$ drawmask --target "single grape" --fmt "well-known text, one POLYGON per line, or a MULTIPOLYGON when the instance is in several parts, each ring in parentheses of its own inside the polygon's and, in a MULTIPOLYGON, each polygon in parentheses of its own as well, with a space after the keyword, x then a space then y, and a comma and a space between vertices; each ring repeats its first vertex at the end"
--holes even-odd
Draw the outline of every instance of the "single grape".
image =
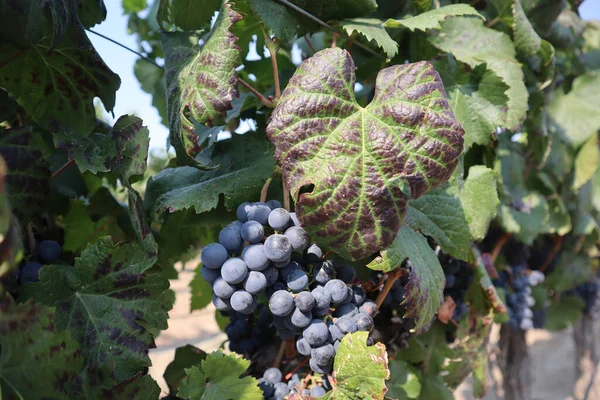
POLYGON ((312 319, 312 313, 310 312, 303 312, 301 311, 297 308, 295 308, 290 317, 290 320, 293 325, 298 328, 303 328, 309 325, 312 319))
POLYGON ((313 347, 322 345, 327 341, 329 334, 329 330, 326 324, 322 320, 318 319, 313 319, 310 323, 304 330, 302 334, 303 337, 309 345, 313 347))
POLYGON ((19 279, 21 283, 34 283, 39 281, 39 271, 42 267, 42 264, 35 262, 28 262, 20 268, 19 279))
POLYGON ((265 291, 266 294, 268 298, 272 297, 272 295, 276 292, 280 290, 287 291, 287 285, 280 281, 276 281, 273 285, 268 287, 265 291))
POLYGON ((257 243, 261 242, 264 236, 264 227, 259 222, 255 221, 247 221, 241 226, 240 233, 243 240, 251 244, 257 243))
POLYGON ((453 288, 456 283, 456 275, 452 274, 445 274, 445 278, 446 282, 445 284, 445 288, 453 288))
POLYGON ((351 301, 359 307, 365 302, 366 298, 366 293, 363 287, 361 286, 352 286, 353 296, 353 300, 351 301))
POLYGON ((326 390, 323 387, 314 385, 316 386, 311 387, 310 390, 310 396, 316 398, 318 398, 323 396, 326 394, 326 390))
POLYGON ((237 289, 236 287, 231 285, 221 277, 219 276, 213 283, 212 287, 214 294, 223 299, 229 299, 237 289))
POLYGON ((242 238, 240 234, 240 229, 234 226, 227 226, 220 231, 219 236, 219 243, 229 251, 232 252, 237 252, 242 248, 243 242, 242 238))
POLYGON ((283 268, 287 266, 292 260, 291 254, 290 257, 286 258, 284 261, 278 262, 271 262, 271 264, 277 268, 283 268))
POLYGON ((301 291, 305 289, 308 285, 309 281, 308 275, 302 269, 297 269, 292 271, 287 275, 286 280, 287 285, 289 289, 296 293, 301 291))
POLYGON ((236 229, 241 229, 244 223, 238 220, 236 220, 227 225, 226 227, 232 227, 236 229))
POLYGON ((336 277, 346 283, 350 283, 351 281, 355 279, 356 273, 354 267, 350 265, 343 265, 338 268, 337 269, 336 273, 336 277))
POLYGON ((343 338, 345 334, 334 324, 330 324, 328 328, 330 336, 334 341, 338 341, 342 339, 343 338))
POLYGON ((202 264, 208 268, 213 269, 217 269, 221 267, 228 257, 227 251, 225 247, 218 243, 211 243, 204 247, 201 252, 201 258, 202 264))
POLYGON ((352 317, 353 321, 355 322, 359 331, 364 331, 369 332, 373 329, 374 325, 374 322, 370 315, 361 312, 357 314, 352 317))
POLYGON ((274 383, 271 382, 263 379, 259 379, 259 385, 258 383, 259 388, 263 391, 263 395, 265 399, 269 399, 270 398, 274 395, 275 391, 274 383))
POLYGON ((248 273, 248 269, 245 263, 242 259, 238 258, 229 258, 223 265, 221 269, 221 275, 228 283, 232 284, 236 284, 240 283, 244 280, 248 273))
POLYGON ((301 393, 302 396, 309 396, 310 394, 309 390, 307 389, 303 389, 301 393))
POLYGON ((306 256, 306 262, 309 263, 316 263, 322 261, 323 253, 319 246, 315 245, 317 244, 313 244, 308 248, 306 256))
POLYGON ((326 374, 332 371, 333 367, 333 363, 325 366, 321 366, 316 363, 315 359, 311 357, 309 361, 309 365, 312 371, 319 374, 326 374))
POLYGON ((277 200, 268 200, 266 203, 267 207, 268 205, 271 210, 274 210, 278 208, 283 208, 283 205, 277 200))
POLYGON ((324 285, 331 280, 335 278, 335 269, 331 261, 326 260, 319 263, 314 267, 312 274, 313 273, 315 279, 319 284, 324 285))
POLYGON ((255 299, 251 294, 246 291, 242 290, 238 290, 231 296, 230 303, 231 306, 234 310, 243 314, 249 314, 253 312, 256 307, 256 303, 255 299))
POLYGON ((246 277, 243 284, 245 290, 251 294, 258 294, 266 289, 267 285, 267 280, 264 274, 260 272, 256 271, 250 271, 246 277))
POLYGON ((316 303, 315 299, 311 293, 307 291, 302 291, 296 296, 295 300, 295 304, 297 308, 304 312, 309 312, 315 307, 316 303))
POLYGON ((330 309, 329 307, 319 308, 317 307, 312 310, 313 316, 318 317, 323 317, 329 314, 330 309))
POLYGON ((275 392, 273 397, 278 400, 282 400, 289 394, 290 390, 287 384, 283 382, 280 382, 275 384, 275 392))
POLYGON ((359 313, 359 311, 355 304, 351 303, 347 303, 349 304, 344 304, 340 306, 335 310, 334 315, 336 317, 343 317, 345 316, 351 318, 353 317, 359 313))
POLYGON ((273 383, 274 384, 281 382, 282 378, 282 373, 280 369, 278 368, 273 367, 266 370, 263 375, 263 378, 268 381, 273 383))
POLYGON ((319 347, 314 348, 311 352, 311 358, 315 359, 316 364, 320 366, 325 366, 332 363, 334 359, 335 355, 335 351, 332 344, 327 343, 319 347))
POLYGON ((287 259, 291 256, 292 250, 292 246, 286 236, 279 234, 273 234, 268 237, 265 241, 264 245, 265 253, 270 260, 276 262, 281 262, 287 259))
POLYGON ((269 215, 268 220, 268 224, 274 229, 278 231, 284 231, 288 227, 291 222, 289 212, 283 208, 277 208, 272 211, 269 215))
MULTIPOLYGON (((300 335, 302 331, 302 328, 294 324, 291 319, 293 312, 291 314, 286 317, 285 316, 285 320, 286 328, 288 329, 296 336, 300 335)), ((299 322, 303 322, 302 317, 300 317, 301 321, 299 322)), ((293 310, 296 311, 296 310, 297 309, 293 310)))
POLYGON ((294 299, 292 295, 288 292, 283 290, 278 290, 273 294, 269 300, 269 308, 273 314, 273 315, 282 317, 288 315, 293 311, 294 307, 294 299))
POLYGON ((265 204, 253 203, 255 204, 250 205, 247 209, 248 220, 252 221, 256 221, 263 225, 268 225, 268 219, 271 209, 265 204))
POLYGON ((360 306, 359 310, 360 312, 364 312, 372 317, 377 313, 377 304, 371 300, 367 300, 360 306))
POLYGON ((50 263, 58 259, 61 253, 61 246, 57 242, 50 240, 44 240, 38 245, 37 250, 38 256, 41 261, 46 264, 50 263))
POLYGON ((302 337, 303 338, 299 338, 296 342, 296 347, 298 351, 301 355, 308 356, 310 356, 312 348, 308 342, 302 337))
POLYGON ((327 290, 322 286, 316 286, 311 292, 316 303, 316 307, 321 308, 329 308, 330 306, 331 300, 331 296, 327 290))
POLYGON ((335 303, 340 303, 345 300, 348 294, 348 286, 341 280, 337 279, 333 279, 325 284, 325 289, 331 294, 332 303, 337 304, 335 303))
POLYGON ((347 294, 343 301, 340 303, 341 305, 351 303, 354 301, 354 294, 352 288, 349 286, 347 286, 347 294))
POLYGON ((528 330, 533 328, 533 320, 528 318, 523 318, 519 326, 521 330, 528 330))
POLYGON ((275 284, 277 282, 279 275, 279 270, 276 268, 271 266, 262 271, 262 272, 266 278, 267 284, 267 286, 271 286, 275 284))
POLYGON ((302 269, 301 265, 295 261, 290 261, 286 266, 280 269, 279 270, 280 277, 284 280, 288 281, 287 280, 288 275, 294 271, 302 269))
POLYGON ((216 294, 213 294, 212 299, 212 301, 215 307, 216 308, 221 311, 228 311, 232 309, 229 300, 219 298, 216 294))
POLYGON ((307 232, 301 227, 296 226, 292 226, 285 231, 285 235, 289 240, 292 246, 293 251, 302 251, 306 250, 309 245, 309 237, 307 232))
POLYGON ((347 317, 342 317, 338 319, 337 319, 335 323, 337 327, 343 334, 352 333, 356 332, 358 328, 356 324, 351 318, 347 317))
POLYGON ((242 258, 250 270, 261 271, 265 269, 269 266, 269 260, 266 255, 264 251, 264 246, 262 243, 252 244, 243 249, 242 258))
POLYGON ((333 344, 335 352, 337 353, 339 349, 340 341, 341 340, 336 340, 333 344))
POLYGON ((294 226, 301 226, 301 224, 295 212, 291 212, 290 214, 290 218, 294 226))
POLYGON ((245 203, 240 204, 237 209, 236 211, 236 215, 239 221, 243 222, 247 222, 248 220, 248 211, 247 213, 248 207, 252 204, 248 202, 243 202, 245 203))
POLYGON ((201 275, 206 281, 212 285, 217 278, 221 277, 221 271, 219 270, 210 269, 203 265, 200 270, 201 274, 201 275))

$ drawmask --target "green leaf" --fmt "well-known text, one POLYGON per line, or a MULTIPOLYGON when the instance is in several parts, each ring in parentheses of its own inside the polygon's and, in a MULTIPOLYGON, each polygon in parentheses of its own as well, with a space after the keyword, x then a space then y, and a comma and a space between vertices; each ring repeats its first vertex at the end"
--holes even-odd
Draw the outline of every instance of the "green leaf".
POLYGON ((160 8, 158 12, 158 23, 162 25, 165 21, 173 24, 185 31, 201 30, 209 26, 212 18, 215 13, 221 6, 223 0, 160 0, 160 8), (169 20, 164 20, 167 15, 169 20))
POLYGON ((592 135, 583 145, 580 150, 579 150, 575 159, 575 173, 573 187, 572 187, 575 191, 579 189, 594 176, 595 173, 598 168, 600 156, 598 146, 598 135, 592 135))
POLYGON ((406 318, 416 318, 415 331, 419 331, 428 325, 442 303, 443 299, 444 277, 442 268, 436 255, 429 245, 425 237, 405 225, 401 229, 390 247, 382 251, 380 255, 367 265, 370 269, 388 272, 398 268, 407 257, 411 262, 411 268, 405 294, 406 318))
POLYGON ((347 19, 340 22, 340 24, 349 35, 352 35, 354 31, 355 31, 363 35, 369 41, 374 40, 380 48, 382 48, 389 59, 393 58, 398 52, 398 43, 392 39, 385 29, 381 20, 373 18, 355 18, 353 19, 347 19))
POLYGON ((336 382, 332 390, 321 398, 325 400, 350 399, 383 399, 386 392, 385 380, 389 378, 388 359, 385 347, 381 342, 369 347, 366 343, 368 336, 368 332, 358 332, 348 334, 342 339, 335 357, 333 375, 336 382))
MULTIPOLYGON (((106 19, 107 15, 107 10, 103 0, 78 0, 78 6, 77 15, 81 23, 85 28, 89 28, 101 23, 106 19)), ((124 0, 124 3, 128 1, 129 0, 124 0)))
POLYGON ((585 306, 585 303, 583 299, 575 295, 566 295, 553 300, 547 310, 546 329, 553 331, 563 330, 573 325, 577 320, 583 316, 583 310, 585 306))
POLYGON ((123 0, 122 5, 124 13, 136 13, 144 10, 147 8, 147 4, 146 0, 123 0))
POLYGON ((451 176, 462 150, 462 127, 456 122, 445 98, 442 83, 432 66, 426 62, 393 66, 380 71, 377 77, 375 97, 365 109, 354 98, 355 67, 350 55, 344 50, 334 48, 320 51, 299 66, 282 95, 267 127, 267 135, 276 147, 275 157, 281 165, 286 184, 296 202, 296 211, 304 227, 318 243, 347 258, 360 259, 388 246, 394 239, 402 221, 408 196, 416 198, 444 182, 451 176), (313 192, 300 194, 300 188, 314 184, 313 192))
POLYGON ((88 246, 75 261, 75 267, 52 265, 43 267, 40 271, 40 283, 24 285, 22 293, 26 298, 31 297, 48 305, 56 306, 57 312, 54 320, 59 328, 70 330, 73 337, 84 346, 82 349, 88 368, 105 370, 118 384, 151 364, 147 354, 148 349, 154 347, 153 333, 158 329, 166 329, 168 314, 173 302, 173 294, 168 290, 169 284, 166 278, 146 272, 155 263, 155 254, 149 254, 133 244, 112 244, 110 238, 103 238, 88 246))
POLYGON ((421 400, 427 400, 431 399, 442 400, 454 400, 454 396, 450 389, 445 385, 443 380, 441 376, 425 375, 421 379, 422 386, 419 398, 421 400))
POLYGON ((506 94, 508 87, 498 75, 484 65, 480 65, 472 69, 461 63, 457 63, 453 58, 447 57, 433 63, 438 72, 444 84, 450 105, 458 122, 462 125, 465 131, 464 142, 464 148, 468 149, 474 144, 487 146, 492 143, 497 127, 502 125, 506 118, 508 107, 508 98, 506 94))
POLYGON ((0 296, 4 296, 8 290, 13 290, 16 283, 16 271, 23 254, 21 230, 18 220, 12 213, 5 182, 8 171, 5 162, 0 155, 0 296))
POLYGON ((520 209, 507 205, 502 205, 498 212, 498 217, 505 232, 513 233, 517 239, 528 245, 532 244, 536 237, 544 231, 544 227, 547 225, 549 218, 549 210, 548 203, 540 193, 532 192, 522 198, 520 209))
POLYGON ((0 154, 4 159, 8 167, 8 174, 5 179, 8 189, 9 196, 15 215, 25 224, 42 214, 42 210, 50 191, 50 175, 49 164, 43 156, 45 146, 42 142, 42 135, 30 125, 4 130, 0 129, 0 154))
POLYGON ((155 380, 149 375, 138 373, 132 377, 116 385, 108 375, 95 370, 84 369, 79 376, 73 383, 69 392, 70 397, 75 398, 80 398, 88 400, 104 400, 110 398, 145 400, 154 400, 160 397, 161 389, 155 380))
POLYGON ((439 49, 453 54, 456 59, 469 65, 474 68, 485 63, 488 69, 492 71, 504 81, 508 86, 506 93, 508 100, 508 110, 503 126, 509 129, 515 128, 522 122, 525 117, 528 105, 528 93, 524 83, 524 77, 523 72, 517 60, 514 45, 509 36, 504 33, 487 28, 480 19, 466 17, 453 17, 442 23, 442 28, 437 35, 430 37, 431 43, 439 49))
POLYGON ((179 389, 178 396, 193 400, 206 399, 233 400, 243 399, 246 400, 263 400, 262 390, 258 386, 258 381, 254 378, 250 376, 240 378, 250 366, 250 362, 235 354, 230 354, 226 356, 219 351, 208 354, 205 359, 201 362, 201 366, 195 366, 186 370, 187 377, 182 383, 179 389))
POLYGON ((82 136, 78 132, 67 129, 61 129, 53 135, 54 143, 57 148, 67 150, 69 159, 75 161, 81 173, 88 171, 94 174, 101 172, 106 172, 110 170, 110 160, 117 157, 117 149, 115 143, 109 135, 98 133, 93 133, 88 136, 82 136))
POLYGON ((201 275, 200 268, 200 264, 195 272, 194 277, 190 283, 191 298, 190 301, 190 312, 197 310, 201 310, 208 306, 212 301, 212 287, 201 275))
POLYGON ((596 267, 595 262, 584 255, 576 255, 569 251, 565 251, 561 256, 557 264, 552 272, 548 274, 545 283, 545 287, 557 293, 564 292, 573 289, 578 285, 586 281, 592 274, 596 267))
POLYGON ((186 376, 185 369, 198 365, 206 358, 207 354, 203 351, 189 344, 175 349, 175 354, 174 359, 166 368, 163 376, 170 390, 170 394, 175 394, 179 386, 186 376))
POLYGON ((433 238, 440 246, 444 252, 458 259, 467 260, 470 252, 471 238, 468 224, 459 198, 455 196, 446 188, 438 188, 416 200, 410 200, 405 222, 410 228, 433 238))
POLYGON ((94 243, 99 239, 104 236, 110 235, 111 231, 111 223, 116 225, 116 222, 110 217, 104 217, 94 222, 88 213, 88 209, 82 200, 72 200, 68 213, 64 219, 65 230, 64 243, 62 247, 63 251, 69 251, 78 254, 86 247, 88 243, 94 243))
POLYGON ((114 172, 122 181, 128 181, 132 176, 143 175, 146 170, 149 141, 149 132, 147 128, 142 125, 143 123, 141 119, 137 117, 128 115, 124 115, 119 118, 111 130, 110 135, 116 144, 117 150, 117 155, 114 159, 110 160, 110 170, 114 172))
POLYGON ((0 391, 2 398, 11 399, 32 399, 36 398, 53 399, 69 398, 66 385, 75 378, 82 368, 83 360, 78 344, 72 339, 69 331, 58 330, 54 322, 55 314, 54 310, 31 300, 21 304, 17 304, 7 295, 0 304, 0 346, 2 353, 0 360, 0 391))
POLYGON ((161 122, 166 125, 168 124, 166 91, 165 78, 165 73, 164 69, 158 67, 142 59, 138 59, 134 65, 134 74, 140 83, 142 90, 152 96, 152 104, 156 109, 161 118, 161 122))
POLYGON ((37 45, 27 49, 18 49, 5 42, 0 43, 0 81, 3 86, 35 120, 39 124, 54 131, 56 122, 64 124, 84 136, 89 134, 95 126, 96 118, 93 101, 95 97, 99 97, 107 111, 112 111, 115 101, 115 93, 120 85, 120 79, 104 63, 93 47, 81 26, 74 25, 57 45, 52 46, 51 39, 47 34, 37 45))
POLYGON ((597 70, 593 72, 588 72, 575 78, 571 90, 565 94, 560 90, 555 91, 552 101, 547 108, 549 115, 549 128, 550 132, 559 134, 562 139, 573 148, 578 148, 583 144, 600 129, 600 74, 597 70))
POLYGON ((419 15, 402 19, 388 19, 384 24, 385 27, 390 28, 397 28, 404 27, 412 31, 418 30, 425 31, 429 29, 440 29, 443 27, 439 24, 447 18, 452 16, 469 15, 477 16, 484 20, 484 17, 480 14, 471 6, 467 4, 453 4, 428 11, 419 15))
POLYGON ((500 203, 496 186, 496 175, 494 171, 484 166, 476 165, 469 169, 467 178, 462 185, 458 195, 460 199, 469 227, 472 236, 474 240, 482 240, 487 233, 490 222, 496 215, 498 207, 500 203))
POLYGON ((227 111, 232 108, 231 101, 239 96, 235 68, 240 65, 240 49, 235 43, 237 38, 228 30, 242 17, 231 8, 231 4, 225 0, 219 15, 202 49, 198 44, 200 38, 197 33, 179 32, 161 32, 161 40, 165 53, 167 99, 170 133, 170 143, 175 147, 179 161, 189 165, 201 166, 193 158, 200 150, 197 135, 194 130, 194 122, 210 126, 219 125, 226 115, 227 111))
POLYGON ((524 56, 531 56, 537 54, 541 47, 542 40, 535 31, 524 11, 519 0, 513 0, 512 10, 513 16, 513 21, 512 25, 514 42, 517 53, 524 56))
POLYGON ((203 171, 190 167, 184 167, 165 169, 149 180, 146 193, 146 201, 153 213, 160 213, 166 210, 171 212, 194 207, 196 213, 208 211, 217 207, 221 193, 225 198, 225 206, 229 209, 234 209, 243 202, 254 198, 258 199, 265 180, 273 174, 274 164, 272 157, 272 146, 264 138, 250 132, 243 135, 234 135, 232 139, 217 142, 214 146, 204 150, 199 155, 200 160, 211 160, 220 167, 210 171, 203 171))
POLYGON ((421 385, 418 371, 412 366, 406 362, 401 360, 392 360, 389 364, 390 376, 387 384, 388 392, 386 393, 386 397, 399 400, 408 399, 417 399, 421 390, 421 385))

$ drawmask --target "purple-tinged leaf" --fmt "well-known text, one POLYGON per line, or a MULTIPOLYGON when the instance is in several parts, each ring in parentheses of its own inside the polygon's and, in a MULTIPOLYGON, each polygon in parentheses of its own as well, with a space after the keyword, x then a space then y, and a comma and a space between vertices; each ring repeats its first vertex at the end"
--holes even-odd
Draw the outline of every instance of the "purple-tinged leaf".
POLYGON ((354 98, 355 66, 350 55, 344 50, 335 48, 321 51, 300 65, 282 95, 268 125, 267 134, 276 147, 275 157, 281 165, 286 184, 297 203, 297 212, 303 225, 321 245, 349 258, 358 259, 371 255, 391 244, 400 228, 406 209, 408 197, 416 198, 441 184, 451 176, 462 150, 464 130, 456 121, 445 97, 444 89, 438 74, 428 62, 392 66, 379 72, 373 101, 363 109, 354 98), (301 193, 302 187, 314 185, 311 192, 301 193))

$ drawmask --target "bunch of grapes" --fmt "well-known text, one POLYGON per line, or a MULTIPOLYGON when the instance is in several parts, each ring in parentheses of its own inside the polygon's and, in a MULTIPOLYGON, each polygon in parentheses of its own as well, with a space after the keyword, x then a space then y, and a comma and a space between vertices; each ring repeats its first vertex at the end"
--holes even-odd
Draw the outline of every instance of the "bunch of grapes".
POLYGON ((584 301, 584 314, 589 315, 592 311, 597 303, 600 292, 600 284, 596 281, 592 281, 590 282, 585 282, 579 285, 574 289, 574 293, 584 301))
POLYGON ((472 268, 466 262, 454 258, 440 252, 438 257, 444 271, 445 279, 444 297, 449 295, 455 303, 455 307, 452 319, 458 322, 467 315, 468 307, 465 301, 465 296, 473 278, 472 268))
POLYGON ((323 380, 323 386, 314 383, 308 388, 302 383, 298 374, 293 374, 286 384, 281 369, 273 367, 268 369, 264 372, 263 377, 259 381, 259 386, 263 391, 264 398, 268 400, 284 400, 287 396, 300 395, 304 397, 310 396, 316 398, 326 395, 325 385, 328 384, 328 380, 323 380))
POLYGON ((231 351, 242 354, 251 354, 260 348, 261 344, 270 342, 273 337, 273 332, 271 328, 272 316, 267 308, 259 304, 256 315, 252 314, 248 315, 232 311, 228 313, 230 321, 225 330, 229 340, 229 346, 231 351))
MULTIPOLYGON (((272 200, 266 203, 242 203, 237 210, 238 220, 222 229, 219 235, 219 243, 212 243, 203 248, 201 255, 203 265, 201 269, 202 276, 212 284, 214 306, 221 311, 249 315, 254 313, 259 303, 259 296, 266 294, 269 309, 273 316, 273 324, 282 340, 291 340, 297 337, 296 348, 301 355, 310 356, 309 364, 313 371, 322 374, 331 372, 336 351, 342 338, 347 334, 358 331, 370 331, 373 327, 373 316, 377 308, 375 303, 367 299, 366 293, 362 286, 349 284, 356 278, 353 267, 345 265, 335 265, 331 260, 324 260, 322 250, 316 245, 310 243, 308 234, 300 225, 295 215, 282 208, 279 202, 272 200)), ((233 335, 234 341, 232 350, 240 347, 252 348, 254 342, 252 338, 233 335)), ((245 323, 237 315, 229 333, 237 333, 233 325, 245 323)))
POLYGON ((522 265, 513 265, 499 272, 499 277, 493 281, 494 286, 504 288, 506 295, 506 303, 509 315, 509 323, 513 329, 529 330, 535 326, 533 320, 534 314, 532 308, 535 304, 535 299, 531 296, 532 291, 531 287, 539 284, 543 282, 545 278, 544 274, 539 271, 528 271, 526 267, 522 265))
POLYGON ((22 283, 34 283, 39 281, 39 271, 44 264, 49 264, 57 260, 61 254, 61 247, 57 242, 50 240, 44 240, 36 246, 37 252, 37 257, 38 261, 30 261, 21 266, 18 272, 18 280, 22 283))
MULTIPOLYGON (((415 326, 413 318, 402 318, 406 311, 405 307, 403 304, 405 293, 406 278, 402 277, 395 281, 384 299, 380 308, 375 318, 375 325, 380 327, 373 332, 373 338, 384 343, 388 346, 394 345, 402 349, 409 347, 408 341, 412 335, 411 331, 415 326)), ((380 292, 383 288, 382 283, 385 275, 381 273, 375 273, 371 279, 371 285, 379 286, 380 292)), ((411 268, 408 263, 404 268, 411 268)))

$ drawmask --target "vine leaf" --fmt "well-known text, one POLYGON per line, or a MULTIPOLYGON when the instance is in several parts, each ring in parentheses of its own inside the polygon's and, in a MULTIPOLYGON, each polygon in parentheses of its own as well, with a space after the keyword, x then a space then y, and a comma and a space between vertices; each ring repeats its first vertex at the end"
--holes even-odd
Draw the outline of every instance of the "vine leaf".
POLYGON ((0 42, 0 83, 38 123, 45 128, 56 131, 56 123, 64 124, 84 136, 89 135, 94 127, 96 119, 93 101, 95 97, 99 97, 107 111, 111 111, 115 103, 115 94, 120 85, 120 79, 104 63, 94 48, 79 24, 74 24, 54 47, 47 33, 39 43, 30 48, 20 49, 5 42, 0 42))
POLYGON ((223 4, 209 37, 201 48, 198 43, 201 38, 196 32, 161 32, 161 39, 165 53, 167 100, 171 144, 175 147, 179 160, 185 164, 201 167, 202 165, 192 159, 200 150, 197 134, 194 129, 194 123, 210 126, 219 125, 232 107, 231 103, 233 99, 239 96, 235 69, 241 64, 240 49, 235 43, 237 39, 230 31, 231 27, 242 18, 231 6, 227 0, 223 4))
POLYGON ((433 62, 434 66, 440 75, 445 87, 450 105, 458 122, 465 128, 464 148, 469 149, 473 143, 486 146, 492 143, 497 127, 503 125, 506 118, 508 107, 508 98, 506 94, 508 87, 500 77, 484 65, 480 65, 472 69, 450 57, 433 62))
MULTIPOLYGON (((79 0, 77 14, 79 20, 84 27, 89 28, 101 23, 107 18, 107 10, 103 0, 79 0)), ((134 0, 138 8, 134 10, 131 6, 132 0, 123 0, 123 10, 126 12, 138 12, 146 8, 146 0, 134 0)))
POLYGON ((388 367, 388 358, 385 345, 378 343, 372 346, 367 346, 368 332, 358 332, 345 335, 341 342, 335 358, 333 375, 335 380, 335 384, 332 390, 321 398, 325 400, 350 399, 383 399, 386 392, 385 380, 391 376, 388 367))
POLYGON ((583 311, 585 307, 585 303, 583 299, 575 295, 563 295, 558 299, 554 299, 548 308, 547 313, 547 320, 545 328, 551 331, 557 331, 566 329, 570 326, 575 325, 576 321, 580 319, 583 315, 583 311))
POLYGON ((441 80, 428 62, 392 66, 378 73, 374 100, 365 108, 360 107, 354 98, 355 67, 350 55, 344 50, 334 48, 320 51, 299 66, 282 95, 267 127, 267 136, 276 145, 275 157, 281 165, 286 184, 295 200, 297 213, 304 227, 317 242, 345 257, 356 260, 368 256, 390 244, 400 228, 409 196, 416 198, 447 180, 451 176, 462 150, 464 130, 455 120, 447 101, 441 80), (300 190, 307 185, 314 185, 312 192, 300 194, 300 190))
POLYGON ((516 59, 514 44, 508 35, 485 26, 481 20, 468 17, 452 17, 442 23, 442 28, 437 34, 430 37, 431 43, 442 51, 449 52, 458 60, 467 64, 473 68, 483 64, 487 64, 487 68, 492 71, 504 81, 508 86, 506 93, 508 100, 508 110, 503 126, 509 129, 515 128, 522 122, 525 117, 528 106, 528 93, 524 81, 524 75, 520 65, 516 59))
POLYGON ((152 96, 152 104, 157 111, 164 125, 168 125, 166 92, 165 77, 165 69, 159 68, 143 59, 138 59, 134 65, 134 73, 140 84, 142 90, 152 96))
POLYGON ((391 246, 382 251, 380 255, 367 265, 370 269, 386 272, 392 271, 401 265, 404 260, 408 258, 411 263, 411 268, 405 294, 406 318, 416 318, 415 331, 419 332, 428 325, 443 301, 444 277, 442 268, 436 255, 429 245, 425 237, 411 229, 408 225, 403 225, 391 246))
POLYGON ((186 377, 185 369, 198 365, 207 357, 207 353, 194 346, 188 344, 175 350, 175 355, 173 360, 166 368, 163 376, 169 387, 171 394, 176 394, 177 390, 181 383, 186 377))
POLYGON ((593 134, 583 145, 575 157, 575 171, 574 181, 572 187, 576 192, 587 182, 593 177, 598 168, 600 156, 598 146, 598 138, 597 134, 593 134))
POLYGON ((167 22, 175 25, 185 31, 201 30, 210 25, 211 19, 214 14, 214 10, 218 8, 221 4, 222 0, 160 0, 159 10, 157 16, 158 21, 161 25, 167 22))
POLYGON ((201 275, 200 267, 198 267, 192 280, 189 285, 191 293, 190 304, 190 312, 197 310, 201 310, 208 306, 212 301, 212 290, 211 286, 201 275))
POLYGON ((412 365, 402 360, 390 360, 389 366, 390 372, 390 376, 387 382, 388 392, 386 397, 394 399, 418 399, 421 389, 419 373, 412 365))
POLYGON ((551 133, 560 135, 560 138, 572 147, 577 148, 583 144, 600 129, 600 74, 596 71, 586 73, 574 79, 571 90, 566 94, 561 90, 555 90, 553 98, 547 109, 550 116, 549 121, 549 129, 551 133))
POLYGON ((398 52, 398 44, 386 31, 381 20, 373 18, 355 18, 353 19, 347 19, 340 22, 340 24, 349 35, 352 35, 355 31, 363 35, 369 41, 374 40, 380 48, 382 48, 389 59, 393 58, 398 52))
POLYGON ((93 243, 102 237, 110 235, 114 240, 125 237, 121 231, 115 218, 111 216, 106 216, 99 219, 94 219, 88 214, 89 208, 82 200, 71 200, 68 213, 64 217, 64 223, 65 229, 64 244, 62 247, 63 251, 69 251, 78 254, 85 248, 88 243, 93 243))
POLYGON ((42 155, 45 149, 41 135, 30 126, 23 126, 4 130, 0 127, 0 153, 6 162, 8 169, 6 180, 9 196, 15 215, 25 224, 41 214, 41 210, 50 192, 50 175, 49 164, 42 155))
POLYGON ((387 28, 397 28, 404 27, 412 31, 418 30, 425 31, 429 29, 442 29, 440 23, 447 18, 452 16, 469 15, 477 16, 484 19, 482 15, 478 13, 476 9, 469 5, 465 4, 452 4, 425 12, 416 16, 400 19, 389 19, 383 24, 387 28))
POLYGON ((75 261, 75 267, 52 265, 44 266, 40 271, 40 282, 23 286, 23 295, 58 308, 54 320, 59 328, 70 330, 73 337, 81 344, 87 367, 94 370, 101 369, 119 384, 151 364, 147 354, 148 349, 154 347, 154 333, 158 329, 167 329, 168 312, 173 305, 173 293, 168 290, 169 284, 167 279, 158 275, 146 273, 154 264, 156 255, 145 251, 133 244, 112 244, 110 238, 105 237, 88 246, 75 261))
POLYGON ((250 362, 234 354, 224 355, 220 350, 207 355, 202 361, 200 366, 195 366, 186 370, 187 376, 181 385, 178 392, 178 396, 194 400, 215 398, 213 399, 232 400, 242 399, 253 400, 263 400, 263 395, 262 391, 258 386, 258 381, 254 378, 250 376, 240 378, 241 375, 245 374, 250 365, 250 362))
POLYGON ((8 399, 19 398, 23 399, 32 398, 59 399, 68 397, 66 385, 78 375, 84 362, 78 344, 71 337, 70 332, 57 329, 54 322, 55 314, 54 310, 31 300, 21 304, 16 304, 10 296, 6 296, 0 304, 0 346, 2 350, 2 357, 0 361, 0 391, 3 397, 8 399))
POLYGON ((272 156, 272 145, 260 135, 255 135, 250 132, 243 135, 234 135, 231 140, 217 141, 213 147, 204 149, 198 156, 198 160, 211 160, 220 166, 215 170, 205 171, 190 167, 183 167, 166 169, 160 172, 149 180, 146 193, 146 205, 154 214, 166 211, 172 212, 193 207, 196 213, 205 212, 217 207, 221 193, 225 198, 225 206, 229 209, 234 209, 240 204, 250 198, 258 198, 265 180, 273 174, 274 162, 272 156))
POLYGON ((16 284, 16 269, 23 255, 22 248, 21 230, 17 218, 13 215, 5 182, 8 173, 6 164, 0 155, 0 296, 3 296, 10 288, 16 284))

